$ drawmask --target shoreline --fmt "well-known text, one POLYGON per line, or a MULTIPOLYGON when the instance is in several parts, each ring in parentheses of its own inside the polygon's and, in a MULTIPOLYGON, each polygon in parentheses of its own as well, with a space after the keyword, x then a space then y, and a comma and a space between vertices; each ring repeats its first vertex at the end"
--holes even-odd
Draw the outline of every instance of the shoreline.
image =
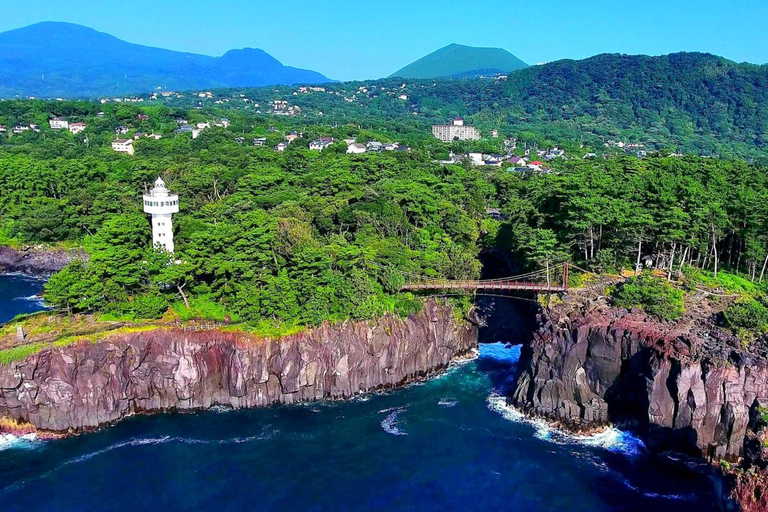
POLYGON ((320 403, 332 403, 353 401, 365 396, 394 392, 441 377, 455 367, 465 364, 477 359, 479 353, 477 348, 471 348, 463 353, 457 355, 446 364, 432 369, 421 375, 416 375, 403 381, 390 385, 382 385, 372 389, 358 392, 350 396, 342 397, 326 397, 315 399, 297 401, 289 404, 277 402, 263 406, 239 408, 228 405, 216 404, 208 407, 188 408, 170 408, 159 410, 136 410, 118 419, 89 428, 68 430, 59 432, 42 429, 38 429, 31 423, 21 422, 5 417, 0 417, 0 436, 9 435, 19 439, 33 435, 35 440, 44 441, 56 440, 76 437, 109 429, 126 419, 137 417, 150 417, 168 414, 181 414, 186 415, 203 414, 220 410, 230 411, 262 409, 274 406, 280 407, 294 405, 299 406, 320 403))
POLYGON ((88 256, 81 248, 69 249, 39 245, 24 246, 19 249, 7 246, 0 246, 0 274, 21 274, 33 277, 46 278, 59 271, 72 261, 79 259, 85 260, 88 256))

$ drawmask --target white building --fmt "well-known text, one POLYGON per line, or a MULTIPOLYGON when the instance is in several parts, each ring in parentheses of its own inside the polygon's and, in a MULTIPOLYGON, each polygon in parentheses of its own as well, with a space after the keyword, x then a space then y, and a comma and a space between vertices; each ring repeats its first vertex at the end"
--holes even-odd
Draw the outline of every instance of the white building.
POLYGON ((361 154, 366 152, 367 150, 366 146, 363 144, 354 142, 356 143, 349 144, 346 151, 347 154, 361 154))
POLYGON ((128 154, 132 155, 134 154, 133 139, 115 139, 111 144, 114 151, 128 154))
POLYGON ((478 129, 472 126, 466 126, 463 119, 457 118, 453 120, 452 124, 440 125, 433 125, 432 130, 434 136, 439 139, 445 142, 450 142, 454 140, 478 140, 482 137, 478 129))
POLYGON ((144 207, 144 212, 151 215, 152 221, 153 245, 164 249, 171 253, 174 252, 172 214, 179 212, 178 195, 171 195, 165 186, 164 182, 159 176, 149 194, 143 195, 144 207))
POLYGON ((334 139, 330 137, 325 137, 312 141, 309 145, 309 149, 315 151, 321 151, 326 148, 333 144, 334 139))
POLYGON ((69 124, 69 131, 74 135, 75 135, 83 131, 87 128, 87 124, 83 123, 71 123, 73 124, 69 124))
POLYGON ((69 123, 67 119, 59 117, 54 118, 49 120, 50 128, 54 130, 68 129, 69 123))

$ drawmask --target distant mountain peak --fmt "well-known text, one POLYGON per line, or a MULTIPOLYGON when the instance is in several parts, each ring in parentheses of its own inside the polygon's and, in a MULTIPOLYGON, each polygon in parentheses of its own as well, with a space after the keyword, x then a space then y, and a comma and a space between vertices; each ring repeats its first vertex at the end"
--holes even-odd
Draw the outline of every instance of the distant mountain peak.
POLYGON ((149 92, 159 84, 178 90, 223 87, 239 87, 329 82, 328 78, 317 72, 285 66, 262 49, 248 48, 227 51, 221 58, 156 48, 130 43, 91 28, 71 23, 47 21, 0 33, 0 97, 95 97, 149 92))
POLYGON ((495 73, 506 73, 528 67, 527 64, 506 50, 499 48, 475 47, 452 43, 391 74, 392 77, 427 79, 449 77, 464 77, 495 73))

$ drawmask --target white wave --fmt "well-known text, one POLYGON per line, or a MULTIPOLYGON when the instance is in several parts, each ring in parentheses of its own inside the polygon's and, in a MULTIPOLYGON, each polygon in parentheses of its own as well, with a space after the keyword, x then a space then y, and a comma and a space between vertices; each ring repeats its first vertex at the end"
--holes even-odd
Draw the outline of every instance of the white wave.
POLYGON ((11 300, 18 301, 26 301, 41 302, 43 301, 43 297, 35 294, 36 295, 24 296, 16 297, 11 300))
POLYGON ((398 426, 398 414, 405 409, 400 408, 396 408, 390 412, 381 422, 381 426, 386 433, 397 436, 403 436, 408 435, 407 432, 402 431, 398 426))
POLYGON ((642 441, 629 433, 613 428, 607 429, 602 432, 587 436, 570 434, 553 427, 543 420, 531 419, 513 407, 506 404, 506 398, 495 393, 489 396, 487 400, 489 409, 499 413, 505 418, 516 423, 526 423, 535 429, 534 437, 546 441, 561 445, 576 444, 604 449, 613 452, 633 456, 639 455, 645 451, 645 446, 642 441))
POLYGON ((622 483, 631 490, 643 495, 645 497, 657 499, 680 500, 689 500, 697 498, 695 494, 666 494, 651 492, 647 492, 643 491, 629 482, 627 479, 621 479, 622 483))
POLYGON ((458 402, 459 401, 452 398, 442 398, 438 401, 438 405, 444 407, 448 408, 456 406, 458 402))
POLYGON ((12 434, 0 434, 0 451, 8 449, 31 449, 37 446, 37 439, 36 434, 32 433, 21 436, 16 436, 12 434))

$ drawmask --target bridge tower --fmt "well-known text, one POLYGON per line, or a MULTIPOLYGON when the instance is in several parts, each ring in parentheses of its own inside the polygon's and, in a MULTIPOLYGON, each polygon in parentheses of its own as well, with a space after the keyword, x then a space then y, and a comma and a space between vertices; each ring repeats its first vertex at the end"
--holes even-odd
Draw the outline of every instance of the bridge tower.
POLYGON ((174 252, 172 217, 173 213, 178 213, 179 209, 177 195, 171 195, 166 187, 162 178, 158 177, 149 193, 143 196, 144 206, 144 212, 151 215, 152 219, 152 230, 153 246, 158 247, 162 247, 170 253, 174 252))

